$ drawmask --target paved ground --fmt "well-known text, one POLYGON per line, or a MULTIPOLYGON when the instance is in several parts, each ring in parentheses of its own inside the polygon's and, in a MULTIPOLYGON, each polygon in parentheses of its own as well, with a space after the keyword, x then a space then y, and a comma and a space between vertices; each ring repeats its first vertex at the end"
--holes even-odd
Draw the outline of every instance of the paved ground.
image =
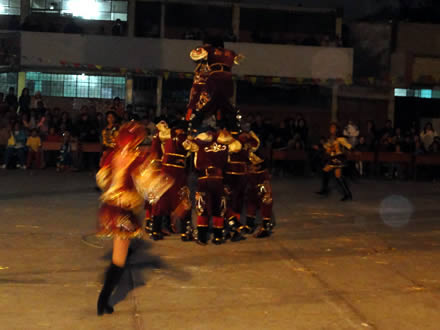
POLYGON ((240 243, 202 247, 192 243, 181 243, 177 237, 160 242, 144 241, 133 256, 130 266, 115 297, 117 303, 114 314, 99 318, 96 314, 96 299, 101 286, 101 276, 109 261, 110 245, 106 241, 102 250, 83 244, 80 237, 94 230, 98 203, 92 176, 84 173, 59 174, 49 171, 40 172, 2 171, 0 178, 0 329, 289 329, 439 329, 440 267, 440 185, 432 183, 365 181, 353 185, 356 201, 344 204, 339 202, 339 196, 335 194, 325 201, 312 195, 319 183, 312 179, 275 179, 277 227, 274 236, 265 240, 249 239, 240 243))

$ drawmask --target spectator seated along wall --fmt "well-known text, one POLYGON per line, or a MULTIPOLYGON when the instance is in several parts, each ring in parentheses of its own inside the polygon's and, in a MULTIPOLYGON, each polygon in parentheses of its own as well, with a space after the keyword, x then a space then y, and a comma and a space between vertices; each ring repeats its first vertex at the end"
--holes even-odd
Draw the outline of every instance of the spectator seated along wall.
POLYGON ((27 154, 27 168, 32 168, 34 164, 37 169, 41 168, 41 150, 42 144, 40 136, 38 136, 38 130, 34 128, 31 132, 31 137, 30 135, 27 139, 26 146, 28 147, 27 154))

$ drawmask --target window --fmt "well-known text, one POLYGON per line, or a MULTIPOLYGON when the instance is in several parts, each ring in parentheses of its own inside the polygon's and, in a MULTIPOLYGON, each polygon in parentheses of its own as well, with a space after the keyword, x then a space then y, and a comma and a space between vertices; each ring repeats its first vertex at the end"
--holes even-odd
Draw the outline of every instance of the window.
POLYGON ((180 106, 184 107, 188 103, 192 84, 192 80, 190 79, 171 78, 164 81, 163 88, 163 103, 168 106, 172 105, 175 106, 180 106))
POLYGON ((127 21, 128 4, 127 0, 118 1, 110 0, 31 0, 31 7, 33 12, 56 13, 63 15, 71 15, 75 17, 80 17, 89 20, 114 20, 119 19, 122 21, 127 21))
POLYGON ((20 14, 20 0, 0 0, 0 15, 15 15, 19 16, 20 14))
POLYGON ((21 94, 21 91, 17 91, 17 88, 18 74, 13 72, 11 73, 0 73, 0 92, 5 94, 6 95, 7 94, 10 87, 14 87, 14 88, 19 95, 21 94))
POLYGON ((440 99, 440 91, 427 89, 419 89, 415 90, 411 89, 405 89, 398 88, 394 89, 394 95, 397 97, 410 97, 421 98, 436 99, 440 99))
POLYGON ((395 91, 395 96, 404 97, 408 96, 407 95, 407 90, 405 89, 396 88, 395 91))
POLYGON ((103 76, 77 75, 73 74, 54 74, 35 72, 28 72, 26 75, 26 85, 29 89, 32 96, 37 91, 41 91, 42 94, 46 96, 70 97, 83 98, 91 98, 112 99, 116 97, 125 98, 125 77, 103 76))
POLYGON ((421 90, 421 94, 420 97, 423 98, 432 98, 432 90, 428 90, 424 89, 425 90, 421 90))

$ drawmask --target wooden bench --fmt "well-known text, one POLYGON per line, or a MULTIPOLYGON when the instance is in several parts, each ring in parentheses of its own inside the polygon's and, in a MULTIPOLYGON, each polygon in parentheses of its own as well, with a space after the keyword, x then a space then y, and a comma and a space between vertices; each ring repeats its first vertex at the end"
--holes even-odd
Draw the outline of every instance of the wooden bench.
POLYGON ((386 152, 378 152, 377 155, 377 162, 380 163, 402 163, 411 164, 413 158, 411 154, 409 153, 386 152))
POLYGON ((99 143, 84 143, 80 144, 80 151, 87 153, 101 153, 102 151, 102 145, 99 143))
POLYGON ((303 150, 273 150, 272 153, 272 160, 282 160, 299 161, 303 161, 307 160, 307 155, 305 151, 303 150))
MULTIPOLYGON (((61 147, 62 143, 63 142, 55 142, 47 141, 43 141, 42 143, 42 147, 43 151, 59 151, 61 147)), ((74 142, 71 143, 72 147, 72 151, 77 151, 78 149, 78 143, 74 142)))
POLYGON ((45 151, 59 151, 61 147, 62 142, 55 142, 43 141, 42 145, 42 149, 45 151))
POLYGON ((418 167, 423 166, 429 167, 430 166, 440 166, 440 155, 438 154, 433 154, 429 155, 417 155, 414 160, 414 179, 417 179, 418 167))
POLYGON ((307 158, 307 153, 303 150, 296 150, 280 149, 278 150, 272 150, 271 157, 271 168, 275 167, 274 166, 274 161, 287 161, 300 162, 304 164, 303 169, 304 174, 306 174, 307 170, 307 166, 306 162, 308 157, 307 158))
POLYGON ((376 162, 376 153, 374 152, 363 152, 355 151, 347 154, 347 160, 351 161, 360 162, 368 162, 372 163, 376 162))
MULTIPOLYGON (((411 176, 413 160, 413 158, 412 154, 408 153, 386 152, 378 152, 377 155, 377 164, 379 165, 376 170, 379 171, 380 169, 380 164, 390 164, 394 163, 403 164, 407 166, 408 170, 408 175, 411 176)), ((381 173, 377 173, 375 174, 379 174, 381 173)))

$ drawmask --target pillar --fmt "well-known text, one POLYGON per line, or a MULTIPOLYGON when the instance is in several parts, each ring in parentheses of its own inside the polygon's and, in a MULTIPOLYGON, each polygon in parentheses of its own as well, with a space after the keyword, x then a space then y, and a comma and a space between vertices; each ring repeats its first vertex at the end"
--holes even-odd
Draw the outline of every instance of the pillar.
POLYGON ((30 1, 28 0, 21 0, 20 5, 20 22, 21 24, 24 23, 25 19, 31 14, 30 1))
POLYGON ((233 4, 232 9, 232 30, 237 39, 237 41, 239 41, 240 33, 240 6, 237 4, 233 4))
POLYGON ((336 122, 337 121, 338 113, 338 91, 339 87, 336 83, 332 88, 332 96, 331 115, 331 120, 332 122, 336 122))
POLYGON ((335 33, 336 37, 342 40, 342 35, 343 17, 343 10, 342 8, 338 8, 337 10, 336 25, 335 33))
POLYGON ((161 3, 161 11, 160 16, 161 14, 160 21, 160 38, 165 38, 165 23, 166 11, 166 7, 165 3, 161 3))
POLYGON ((135 36, 136 26, 135 15, 136 17, 136 0, 128 0, 128 13, 127 17, 128 31, 128 37, 133 37, 135 36))
POLYGON ((394 87, 392 87, 389 93, 388 110, 388 119, 392 121, 394 124, 395 114, 395 102, 394 87))
POLYGON ((126 86, 125 95, 125 104, 128 105, 133 104, 133 94, 134 80, 132 76, 127 74, 125 88, 126 86))
POLYGON ((157 103, 156 110, 156 115, 157 117, 161 115, 162 103, 163 85, 163 76, 158 76, 157 81, 156 100, 156 105, 157 103))
POLYGON ((24 72, 20 72, 18 73, 18 77, 17 88, 16 95, 21 95, 22 90, 26 87, 26 73, 24 72))

